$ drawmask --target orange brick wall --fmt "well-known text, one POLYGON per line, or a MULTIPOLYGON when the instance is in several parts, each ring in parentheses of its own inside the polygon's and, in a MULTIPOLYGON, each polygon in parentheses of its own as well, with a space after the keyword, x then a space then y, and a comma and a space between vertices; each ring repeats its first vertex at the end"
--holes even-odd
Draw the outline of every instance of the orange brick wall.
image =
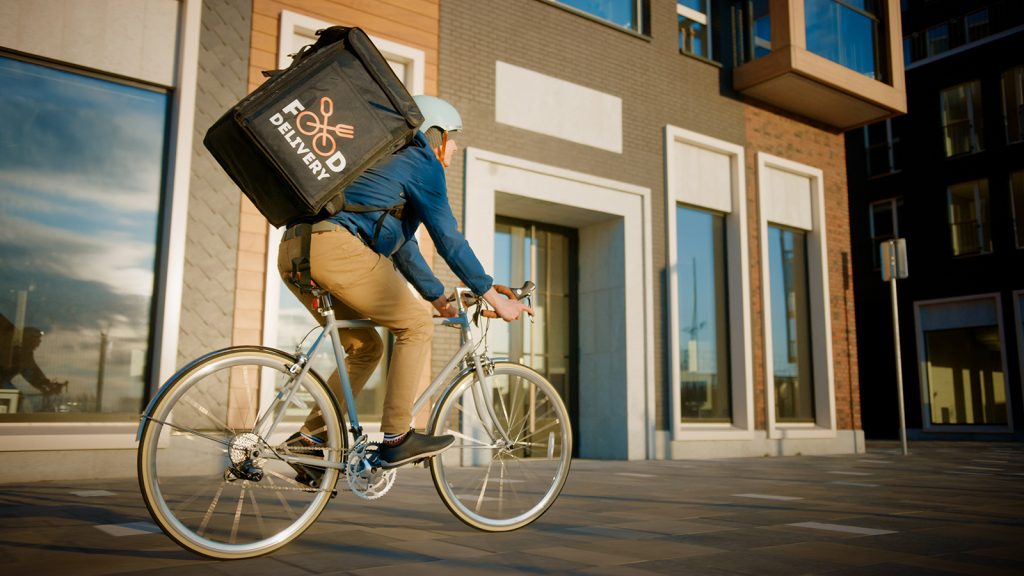
MULTIPOLYGON (((434 95, 437 91, 438 33, 439 27, 439 0, 254 0, 252 40, 249 64, 249 91, 255 90, 265 79, 260 72, 277 68, 278 44, 281 11, 286 10, 335 24, 360 27, 370 35, 412 46, 425 51, 425 91, 434 95)), ((264 294, 264 279, 267 273, 276 274, 276 270, 267 271, 267 223, 248 199, 242 197, 239 237, 238 267, 233 334, 233 344, 261 344, 264 294)))
POLYGON ((757 429, 765 429, 765 390, 766 386, 762 290, 760 220, 758 203, 757 152, 763 152, 820 169, 824 177, 825 214, 827 230, 828 266, 837 428, 843 430, 860 429, 860 416, 852 276, 852 270, 847 270, 850 276, 849 284, 844 290, 842 254, 851 252, 844 137, 786 117, 762 108, 747 106, 745 111, 747 150, 746 164, 747 174, 751 280, 752 342, 754 352, 755 414, 757 429))

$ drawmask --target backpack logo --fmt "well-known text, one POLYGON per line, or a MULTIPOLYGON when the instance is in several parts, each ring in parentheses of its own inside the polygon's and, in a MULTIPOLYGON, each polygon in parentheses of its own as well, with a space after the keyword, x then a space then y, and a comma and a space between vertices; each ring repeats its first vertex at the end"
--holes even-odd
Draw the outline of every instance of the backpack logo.
POLYGON ((299 113, 296 120, 299 131, 308 136, 313 136, 313 150, 322 157, 329 157, 335 152, 337 144, 335 138, 329 132, 334 132, 338 137, 354 139, 354 126, 344 124, 328 125, 329 119, 333 114, 334 105, 332 99, 325 96, 320 99, 320 117, 308 110, 299 113))
POLYGON ((338 150, 336 137, 354 139, 355 127, 344 124, 329 124, 334 108, 333 99, 323 96, 320 100, 320 115, 306 109, 298 99, 294 99, 269 118, 270 122, 319 182, 346 169, 347 161, 343 153, 338 150), (285 119, 286 113, 294 118, 295 128, 285 119), (312 137, 311 144, 307 144, 303 136, 312 137), (318 161, 317 156, 323 159, 318 161))

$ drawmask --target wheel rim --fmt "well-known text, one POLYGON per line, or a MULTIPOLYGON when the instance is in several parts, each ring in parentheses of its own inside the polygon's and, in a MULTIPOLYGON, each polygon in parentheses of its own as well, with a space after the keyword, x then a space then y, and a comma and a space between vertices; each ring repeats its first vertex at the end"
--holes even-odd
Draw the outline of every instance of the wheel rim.
POLYGON ((469 525, 488 531, 508 531, 524 526, 542 515, 556 499, 567 476, 571 458, 572 440, 567 411, 553 387, 536 373, 517 365, 499 365, 494 372, 495 391, 490 397, 497 419, 508 432, 507 437, 495 431, 489 423, 490 415, 482 403, 486 400, 471 374, 465 377, 443 400, 436 416, 434 434, 455 434, 456 444, 432 461, 431 470, 439 494, 453 513, 469 525))
MULTIPOLYGON (((329 500, 338 472, 329 468, 316 489, 297 483, 295 470, 279 458, 285 438, 300 427, 305 415, 314 406, 333 415, 332 399, 311 375, 304 380, 295 401, 286 408, 283 421, 270 436, 252 428, 259 419, 258 385, 273 382, 274 390, 287 378, 288 356, 250 351, 210 357, 178 378, 157 402, 144 431, 139 454, 140 483, 147 504, 156 522, 178 543, 201 554, 219 558, 242 558, 268 553, 299 535, 314 521, 329 500)), ((325 450, 307 454, 318 459, 339 459, 346 440, 339 421, 333 419, 320 434, 328 439, 328 446, 340 447, 332 454, 325 450)))

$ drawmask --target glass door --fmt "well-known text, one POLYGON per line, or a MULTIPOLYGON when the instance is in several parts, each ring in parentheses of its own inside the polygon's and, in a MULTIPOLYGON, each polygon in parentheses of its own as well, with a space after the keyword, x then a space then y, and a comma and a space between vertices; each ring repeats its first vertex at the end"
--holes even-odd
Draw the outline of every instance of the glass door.
POLYGON ((578 408, 576 370, 576 304, 577 235, 574 229, 498 217, 495 227, 495 283, 518 287, 528 278, 537 285, 532 304, 536 313, 533 323, 524 318, 512 323, 495 322, 490 325, 489 345, 495 357, 505 357, 531 367, 547 378, 559 392, 569 409, 575 434, 578 408))

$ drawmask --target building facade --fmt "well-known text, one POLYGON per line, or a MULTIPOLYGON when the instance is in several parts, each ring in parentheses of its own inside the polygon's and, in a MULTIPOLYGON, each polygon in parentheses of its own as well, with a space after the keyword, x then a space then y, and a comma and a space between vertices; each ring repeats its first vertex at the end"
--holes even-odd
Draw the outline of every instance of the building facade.
MULTIPOLYGON (((579 457, 629 459, 862 452, 854 294, 847 264, 851 246, 843 132, 905 111, 898 6, 894 0, 865 11, 834 0, 708 2, 697 0, 445 2, 149 0, 131 5, 95 0, 87 11, 76 1, 4 1, 0 40, 7 85, 27 87, 0 102, 9 131, 1 145, 26 151, 3 164, 3 313, 8 320, 11 383, 0 420, 4 479, 133 474, 134 430, 139 411, 161 382, 193 357, 234 343, 293 347, 313 323, 282 288, 274 266, 278 235, 231 183, 200 144, 207 128, 236 101, 260 84, 263 70, 279 68, 324 25, 356 25, 366 30, 413 93, 437 94, 459 107, 467 128, 457 138, 462 151, 448 172, 449 195, 466 236, 497 281, 513 285, 532 278, 539 286, 536 321, 492 328, 490 349, 533 365, 558 387, 571 407, 579 457), (48 102, 80 115, 62 119, 48 102), (50 151, 75 162, 46 162, 50 151), (848 31, 842 50, 834 31, 848 31), (59 43, 43 32, 62 29, 59 43), (64 25, 88 17, 93 26, 64 25)), ((378 413, 383 369, 359 400, 368 422, 378 413)), ((457 281, 422 236, 421 245, 447 285, 457 281)), ((435 368, 451 351, 453 341, 439 333, 433 354, 435 368)))
POLYGON ((1017 438, 1021 436, 1024 305, 1024 146, 1023 142, 1024 6, 1013 1, 904 1, 903 26, 909 114, 847 133, 855 281, 860 357, 874 359, 861 364, 864 429, 870 437, 894 437, 900 432, 890 286, 881 282, 879 244, 898 237, 906 242, 909 277, 896 281, 906 427, 911 438, 1017 438))

